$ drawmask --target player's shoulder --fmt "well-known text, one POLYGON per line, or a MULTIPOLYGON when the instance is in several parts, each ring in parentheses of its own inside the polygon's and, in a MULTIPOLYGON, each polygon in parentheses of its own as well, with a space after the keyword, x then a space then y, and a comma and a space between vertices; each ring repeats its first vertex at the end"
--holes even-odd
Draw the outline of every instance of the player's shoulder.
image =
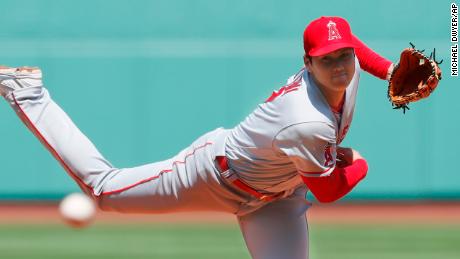
POLYGON ((287 85, 292 84, 294 82, 300 82, 306 70, 305 66, 304 68, 303 66, 299 71, 289 77, 286 82, 287 85))
POLYGON ((299 93, 302 88, 302 83, 303 83, 302 79, 303 77, 304 69, 303 67, 300 71, 293 75, 289 77, 285 85, 282 86, 278 89, 273 91, 271 95, 266 99, 264 103, 268 105, 278 105, 282 104, 290 97, 294 96, 294 93, 299 93))
POLYGON ((318 89, 311 82, 310 74, 304 69, 303 69, 288 80, 289 86, 298 85, 298 90, 294 92, 287 94, 277 103, 278 107, 284 114, 285 121, 291 123, 291 124, 307 122, 321 122, 333 124, 333 119, 331 116, 330 108, 325 99, 318 89))
POLYGON ((334 119, 324 98, 319 92, 312 87, 308 73, 305 68, 304 68, 289 78, 286 85, 282 87, 277 91, 274 91, 271 97, 264 103, 259 106, 259 111, 267 116, 267 120, 272 122, 277 125, 276 130, 307 122, 323 122, 330 125, 334 125, 334 119))

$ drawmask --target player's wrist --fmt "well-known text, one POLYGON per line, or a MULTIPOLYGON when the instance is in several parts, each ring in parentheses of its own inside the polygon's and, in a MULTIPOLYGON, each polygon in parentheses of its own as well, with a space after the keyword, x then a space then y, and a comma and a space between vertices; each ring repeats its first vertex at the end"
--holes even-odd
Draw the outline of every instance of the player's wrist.
POLYGON ((387 71, 386 79, 388 82, 391 78, 391 76, 393 72, 394 68, 394 65, 395 64, 391 63, 387 71))
POLYGON ((353 155, 352 159, 352 163, 354 163, 358 160, 360 159, 364 160, 363 156, 357 151, 353 149, 352 148, 353 155))

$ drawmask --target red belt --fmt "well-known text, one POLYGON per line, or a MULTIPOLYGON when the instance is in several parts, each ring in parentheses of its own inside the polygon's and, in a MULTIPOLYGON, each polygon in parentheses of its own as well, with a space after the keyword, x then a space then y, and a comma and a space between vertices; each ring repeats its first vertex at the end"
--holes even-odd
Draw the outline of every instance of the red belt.
POLYGON ((218 156, 217 155, 216 160, 221 170, 221 175, 236 187, 241 190, 260 200, 268 202, 273 200, 281 196, 284 192, 277 193, 271 194, 265 194, 261 193, 257 190, 251 187, 247 184, 234 175, 230 175, 225 173, 229 170, 229 168, 226 156, 218 156))

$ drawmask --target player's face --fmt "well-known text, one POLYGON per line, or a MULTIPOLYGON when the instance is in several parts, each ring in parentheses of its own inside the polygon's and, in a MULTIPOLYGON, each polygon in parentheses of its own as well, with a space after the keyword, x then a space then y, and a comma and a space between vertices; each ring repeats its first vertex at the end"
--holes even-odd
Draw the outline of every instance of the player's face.
POLYGON ((304 59, 307 69, 312 73, 315 79, 321 86, 333 91, 342 91, 346 89, 353 77, 355 70, 355 65, 354 50, 351 48, 343 48, 321 56, 310 57, 312 58, 305 57, 304 59))

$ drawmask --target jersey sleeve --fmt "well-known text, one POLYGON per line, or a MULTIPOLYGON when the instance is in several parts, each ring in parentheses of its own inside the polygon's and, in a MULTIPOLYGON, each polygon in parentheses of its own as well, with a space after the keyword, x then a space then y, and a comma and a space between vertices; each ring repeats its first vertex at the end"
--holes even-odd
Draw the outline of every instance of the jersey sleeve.
POLYGON ((344 167, 336 167, 333 171, 329 177, 306 177, 300 176, 306 185, 316 198, 321 202, 332 202, 337 200, 349 193, 361 180, 365 178, 368 170, 367 162, 363 159, 359 159, 354 161, 351 165, 344 167))
POLYGON ((363 70, 383 80, 387 79, 388 70, 392 64, 392 62, 381 56, 366 45, 359 39, 353 34, 353 41, 356 45, 355 52, 358 59, 359 63, 363 70))
POLYGON ((329 176, 335 167, 336 157, 336 148, 335 131, 333 127, 323 122, 307 122, 293 125, 283 129, 276 135, 273 143, 274 147, 289 157, 290 160, 294 163, 299 174, 305 177, 318 177, 329 176))

